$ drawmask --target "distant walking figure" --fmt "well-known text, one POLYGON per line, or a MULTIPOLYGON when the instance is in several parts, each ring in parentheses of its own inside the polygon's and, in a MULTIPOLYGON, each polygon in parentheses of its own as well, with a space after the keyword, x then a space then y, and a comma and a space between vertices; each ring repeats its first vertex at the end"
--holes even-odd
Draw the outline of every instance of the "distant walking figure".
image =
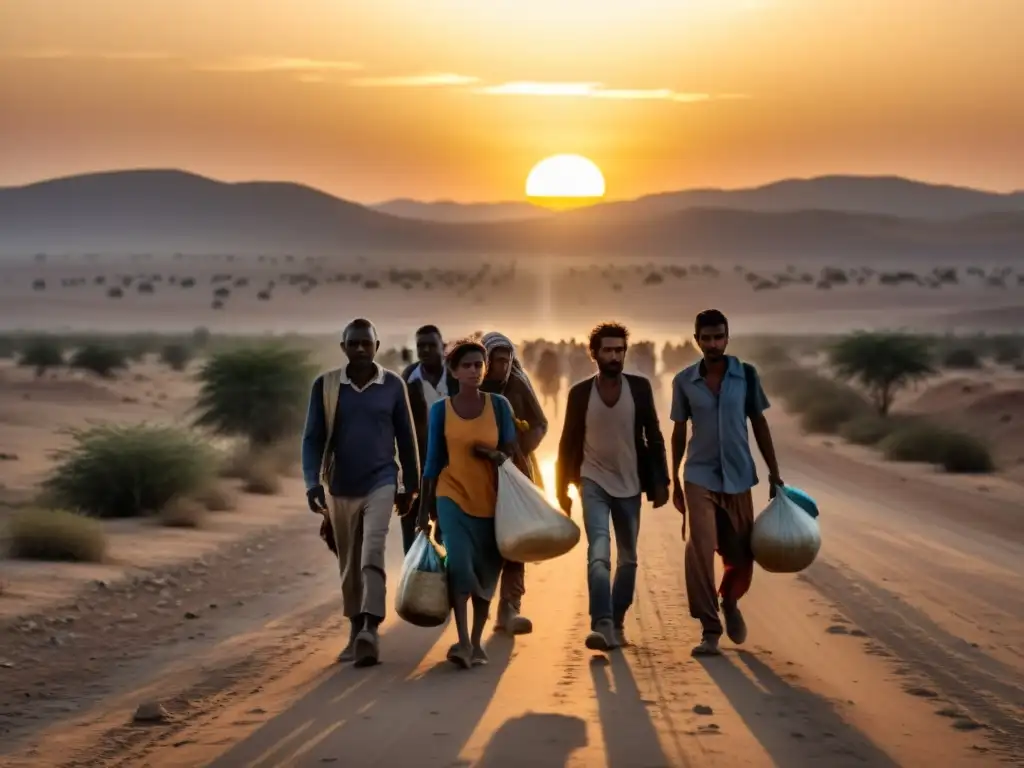
POLYGON ((373 361, 379 347, 376 330, 367 319, 353 320, 344 330, 342 347, 350 363, 319 376, 312 387, 302 445, 302 465, 310 511, 326 515, 332 524, 341 576, 344 614, 351 622, 348 642, 337 658, 341 662, 354 661, 357 666, 371 666, 379 660, 379 626, 386 614, 385 568, 385 543, 393 509, 405 514, 418 489, 420 477, 418 453, 406 387, 399 376, 380 367, 373 361), (396 443, 405 491, 397 495, 396 443))
POLYGON ((754 367, 726 354, 729 337, 728 321, 720 311, 711 309, 696 315, 694 339, 704 358, 679 372, 673 380, 671 415, 674 425, 672 434, 673 504, 683 517, 682 532, 685 540, 687 515, 690 521, 690 534, 685 551, 685 577, 690 614, 702 624, 702 642, 691 651, 695 655, 717 655, 723 627, 719 617, 719 594, 729 639, 740 645, 746 640, 747 629, 737 601, 750 589, 754 564, 750 541, 754 517, 751 488, 758 483, 747 430, 748 418, 760 451, 768 467, 772 497, 782 482, 765 411, 770 406, 754 367), (714 555, 719 551, 726 569, 721 584, 716 593, 714 555), (686 454, 683 481, 679 477, 679 468, 686 454), (692 436, 687 443, 687 423, 692 422, 692 436))
POLYGON ((618 324, 601 324, 592 331, 588 344, 599 373, 576 384, 569 391, 556 471, 556 493, 563 511, 570 512, 569 483, 578 486, 582 499, 584 525, 588 541, 588 583, 590 599, 591 632, 586 639, 587 648, 606 651, 625 644, 624 619, 634 597, 642 491, 658 509, 669 501, 669 481, 664 440, 659 425, 651 384, 645 377, 622 373, 628 344, 628 329, 618 324), (617 552, 614 581, 611 572, 611 531, 614 527, 617 552))
POLYGON ((561 362, 557 353, 553 349, 545 348, 539 357, 535 374, 540 392, 546 401, 552 405, 556 416, 558 412, 558 398, 561 388, 561 362))

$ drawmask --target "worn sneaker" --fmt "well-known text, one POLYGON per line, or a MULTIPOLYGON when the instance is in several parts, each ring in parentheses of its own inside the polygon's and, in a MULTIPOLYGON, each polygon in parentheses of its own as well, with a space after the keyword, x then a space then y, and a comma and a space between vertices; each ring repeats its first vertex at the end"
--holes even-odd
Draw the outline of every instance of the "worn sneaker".
POLYGON ((723 603, 722 608, 725 621, 727 635, 732 642, 737 645, 743 644, 747 637, 747 627, 742 614, 736 603, 723 603))
POLYGON ((588 649, 605 652, 612 650, 617 647, 614 625, 610 619, 602 619, 595 623, 594 628, 587 637, 585 641, 585 645, 588 649))
POLYGON ((517 609, 510 603, 503 601, 499 605, 496 620, 495 629, 506 633, 510 635, 519 635, 530 634, 533 630, 532 622, 527 618, 520 615, 517 609))
POLYGON ((379 634, 375 628, 368 628, 359 632, 354 641, 354 665, 357 667, 367 667, 375 665, 379 662, 379 634))

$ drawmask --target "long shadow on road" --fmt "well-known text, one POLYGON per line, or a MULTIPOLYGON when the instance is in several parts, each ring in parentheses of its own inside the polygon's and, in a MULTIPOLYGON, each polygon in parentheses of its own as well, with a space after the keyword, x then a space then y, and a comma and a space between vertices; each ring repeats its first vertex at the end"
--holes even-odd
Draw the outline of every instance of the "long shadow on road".
POLYGON ((614 652, 608 657, 596 656, 591 659, 590 668, 594 689, 598 704, 605 747, 607 768, 633 768, 637 766, 666 766, 671 763, 661 747, 657 733, 646 705, 642 699, 628 662, 620 652, 614 652))
POLYGON ((587 745, 586 722, 580 718, 550 713, 532 713, 508 720, 495 732, 475 768, 518 768, 523 765, 532 768, 564 768, 573 752, 587 745))
POLYGON ((776 764, 790 767, 827 765, 831 768, 869 765, 873 768, 897 768, 899 764, 856 728, 844 720, 830 701, 806 689, 792 686, 751 653, 740 651, 736 655, 753 675, 754 680, 735 662, 732 654, 709 658, 700 658, 699 662, 726 696, 733 707, 776 764), (779 720, 783 717, 795 722, 793 728, 780 727, 779 720))
POLYGON ((446 662, 439 662, 418 675, 417 670, 443 632, 399 625, 382 637, 382 664, 366 670, 347 666, 334 668, 317 687, 288 709, 211 764, 211 768, 271 768, 290 766, 336 764, 351 768, 383 765, 452 766, 481 718, 512 655, 513 639, 495 634, 487 643, 490 665, 472 670, 459 670, 446 662))

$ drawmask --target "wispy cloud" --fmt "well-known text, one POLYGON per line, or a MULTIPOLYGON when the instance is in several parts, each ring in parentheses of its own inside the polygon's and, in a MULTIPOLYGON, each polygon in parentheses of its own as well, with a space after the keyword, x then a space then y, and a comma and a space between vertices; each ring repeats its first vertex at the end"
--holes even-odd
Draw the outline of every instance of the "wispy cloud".
POLYGON ((562 82, 514 81, 477 88, 476 92, 488 95, 501 96, 568 97, 620 100, 650 100, 692 103, 715 100, 749 98, 742 94, 722 94, 698 92, 681 92, 666 88, 652 89, 640 89, 606 88, 601 82, 562 82))
POLYGON ((362 64, 353 61, 282 57, 264 57, 248 56, 229 58, 199 63, 194 68, 206 71, 252 73, 266 73, 271 72, 294 73, 323 72, 356 71, 363 69, 362 64))
POLYGON ((480 82, 478 77, 449 73, 420 73, 420 74, 355 78, 349 81, 349 85, 357 87, 407 88, 426 87, 454 87, 470 85, 480 82))
POLYGON ((0 58, 27 60, 87 60, 110 61, 165 61, 175 58, 168 53, 156 51, 126 50, 122 51, 96 51, 61 48, 41 48, 0 52, 0 58))

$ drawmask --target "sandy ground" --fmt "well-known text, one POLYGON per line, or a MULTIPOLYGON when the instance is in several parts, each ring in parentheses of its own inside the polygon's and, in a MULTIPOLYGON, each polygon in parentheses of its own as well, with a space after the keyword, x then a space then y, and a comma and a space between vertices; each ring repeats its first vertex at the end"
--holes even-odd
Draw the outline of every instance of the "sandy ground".
MULTIPOLYGON (((700 664, 688 656, 699 630, 687 615, 677 514, 645 509, 636 602, 626 627, 632 645, 607 657, 587 651, 581 644, 588 628, 584 546, 557 561, 529 567, 526 606, 537 627, 533 636, 489 640, 490 667, 461 673, 442 661, 454 629, 423 630, 391 618, 384 627, 382 664, 368 671, 332 664, 343 637, 335 572, 313 525, 300 522, 232 571, 232 579, 207 578, 204 595, 218 595, 231 580, 252 586, 255 574, 264 574, 264 591, 168 630, 162 644, 96 681, 93 700, 84 702, 73 685, 52 694, 51 709, 33 724, 15 721, 6 766, 44 766, 425 766, 768 766, 962 766, 1020 763, 1024 750, 1024 588, 1024 495, 1008 483, 1005 497, 953 486, 901 467, 863 462, 806 441, 778 416, 778 436, 786 479, 814 493, 823 508, 824 547, 816 565, 798 577, 758 574, 744 606, 751 634, 746 647, 700 664), (163 701, 171 720, 147 728, 129 724, 137 703, 163 701)), ((389 577, 394 584, 401 564, 397 525, 389 540, 389 577)), ((39 658, 62 654, 46 647, 39 658)))

